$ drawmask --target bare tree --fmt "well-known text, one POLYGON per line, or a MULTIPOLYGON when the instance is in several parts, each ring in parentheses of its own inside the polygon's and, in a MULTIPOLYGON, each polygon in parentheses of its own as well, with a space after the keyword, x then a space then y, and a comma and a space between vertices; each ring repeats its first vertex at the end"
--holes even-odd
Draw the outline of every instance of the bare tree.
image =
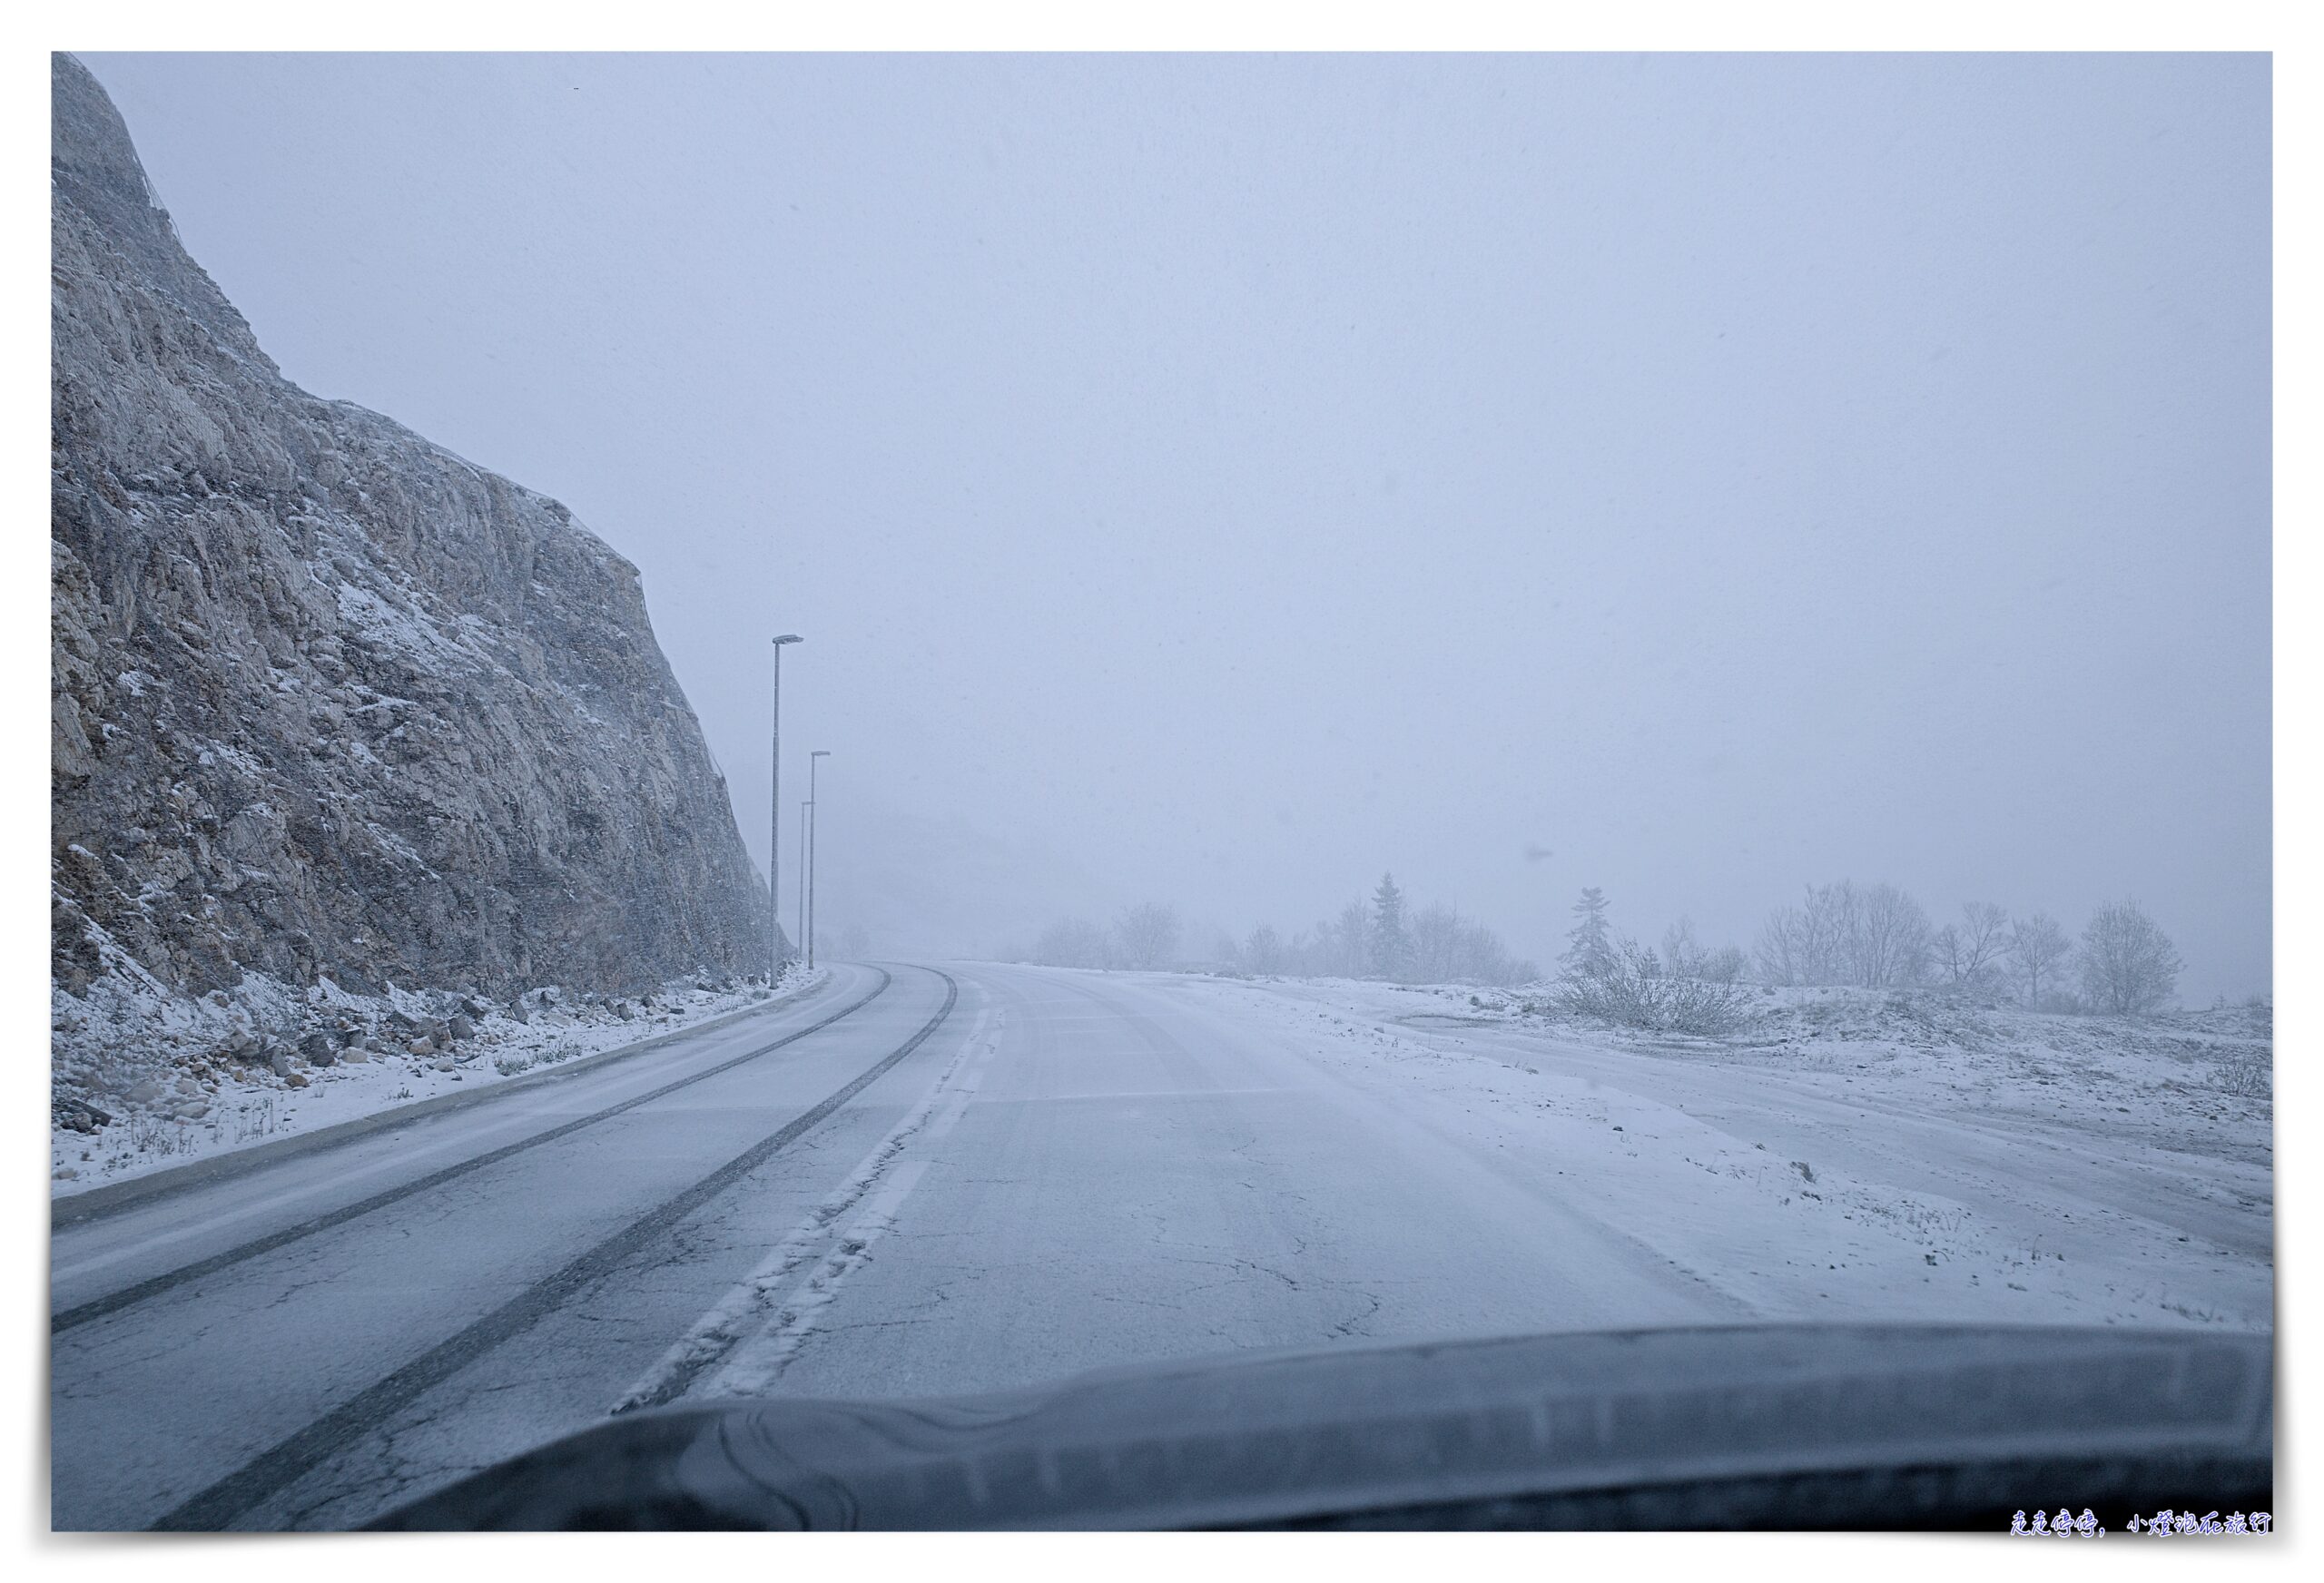
POLYGON ((1962 922, 1959 929, 1961 979, 1974 984, 1994 976, 2005 948, 2010 919, 2007 909, 1994 903, 1972 901, 1964 904, 1962 922))
POLYGON ((1991 903, 1971 902, 1964 904, 1961 922, 1947 924, 1932 937, 1932 952, 1935 971, 1946 984, 1962 988, 1983 988, 2002 976, 2002 959, 2005 952, 2010 921, 2006 909, 1991 903))
POLYGON ((1849 892, 1846 937, 1851 982, 1869 988, 1916 984, 1926 977, 1929 960, 1931 930, 1928 917, 1918 902, 1894 884, 1880 882, 1857 890, 1845 880, 1840 888, 1849 892))
POLYGON ((1932 954, 1936 971, 1946 985, 1964 988, 1968 982, 1964 968, 1965 950, 1961 929, 1949 922, 1935 931, 1931 939, 1932 954))
POLYGON ((1806 936, 1806 916, 1802 908, 1787 906, 1777 909, 1766 920, 1755 943, 1754 957, 1757 969, 1763 981, 1782 986, 1810 982, 1808 945, 1806 936))
POLYGON ((1893 884, 1883 881, 1864 887, 1844 879, 1833 884, 1808 887, 1801 906, 1778 909, 1762 929, 1757 950, 1761 974, 1769 982, 1783 984, 1847 984, 1878 988, 1919 982, 1927 974, 1934 941, 1927 916, 1917 901, 1893 884))
POLYGON ((1033 946, 1032 960, 1047 965, 1073 968, 1103 968, 1109 965, 1110 943, 1106 930, 1095 923, 1081 919, 1066 919, 1054 923, 1045 929, 1033 946))
POLYGON ((2079 961, 2083 992, 2093 1009, 2125 1015, 2147 1015, 2171 1000, 2182 963, 2171 942, 2134 900, 2098 907, 2083 933, 2079 961))
POLYGON ((1466 983, 1513 985, 1530 982, 1540 976, 1533 963, 1515 958, 1498 935, 1482 924, 1463 917, 1455 909, 1434 903, 1413 915, 1408 928, 1413 946, 1413 973, 1417 981, 1430 983, 1466 983))
POLYGON ((1152 970, 1169 965, 1177 953, 1180 923, 1175 909, 1167 904, 1149 901, 1128 909, 1117 920, 1113 933, 1124 966, 1152 970))
POLYGON ((1285 969, 1285 951, 1283 944, 1273 926, 1262 924, 1253 929, 1243 948, 1243 960, 1248 970, 1256 974, 1275 974, 1285 969))
POLYGON ((2038 1009, 2043 985, 2054 979, 2073 946, 2063 928, 2047 914, 2037 912, 2011 924, 2004 954, 2016 983, 2023 986, 2027 1008, 2038 1009))
POLYGON ((1696 976, 1707 982, 1719 984, 1735 984, 1742 978, 1748 967, 1748 959, 1740 948, 1731 944, 1704 951, 1697 960, 1696 976))
POLYGON ((1696 939, 1690 919, 1683 915, 1665 930, 1661 947, 1661 959, 1666 972, 1676 977, 1696 978, 1704 952, 1696 939))
POLYGON ((1705 948, 1698 941, 1690 919, 1682 916, 1664 932, 1660 959, 1665 976, 1701 980, 1708 983, 1734 983, 1741 978, 1747 962, 1743 952, 1737 947, 1705 948))
POLYGON ((1845 939, 1854 889, 1844 880, 1838 885, 1807 886, 1801 905, 1778 909, 1768 919, 1758 940, 1757 951, 1762 978, 1770 983, 1807 985, 1846 982, 1847 978, 1845 939))
POLYGON ((1421 983, 1441 984, 1454 982, 1462 975, 1464 951, 1463 921, 1456 910, 1442 904, 1432 904, 1413 914, 1409 927, 1412 968, 1414 978, 1421 983))
POLYGON ((1482 924, 1464 920, 1462 927, 1462 968, 1457 980, 1502 986, 1515 986, 1534 982, 1541 978, 1541 968, 1531 960, 1516 957, 1497 934, 1482 924))

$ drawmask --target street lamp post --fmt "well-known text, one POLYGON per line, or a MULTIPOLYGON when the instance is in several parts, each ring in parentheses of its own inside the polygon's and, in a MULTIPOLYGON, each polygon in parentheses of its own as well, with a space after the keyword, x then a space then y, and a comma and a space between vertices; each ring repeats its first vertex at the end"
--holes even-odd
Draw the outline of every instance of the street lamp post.
POLYGON ((773 697, 771 749, 771 809, 769 870, 770 988, 785 960, 779 922, 779 903, 780 716, 780 666, 782 647, 803 641, 799 634, 783 634, 773 637, 773 697))
POLYGON ((810 970, 814 967, 814 922, 816 838, 819 829, 820 810, 816 801, 816 782, 817 760, 832 755, 828 750, 816 750, 812 752, 810 764, 811 784, 810 789, 807 856, 805 864, 807 883, 805 918, 803 927, 803 944, 810 970))
POLYGON ((807 939, 806 932, 808 827, 812 801, 802 800, 799 823, 799 875, 797 884, 796 917, 803 948, 807 939))

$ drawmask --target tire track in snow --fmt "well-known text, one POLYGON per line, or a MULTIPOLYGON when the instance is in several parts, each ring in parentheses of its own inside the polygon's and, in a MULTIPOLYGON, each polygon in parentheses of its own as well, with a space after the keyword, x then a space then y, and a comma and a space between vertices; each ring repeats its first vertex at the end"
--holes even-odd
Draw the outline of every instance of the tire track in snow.
POLYGON ((807 1111, 532 1286, 180 1503, 152 1524, 153 1531, 222 1530, 384 1424, 423 1395, 666 1238, 679 1223, 763 1165, 773 1155, 820 1124, 922 1045, 951 1014, 959 997, 959 982, 937 968, 925 968, 942 980, 947 990, 941 1006, 909 1039, 807 1111))
POLYGON ((519 1154, 531 1150, 746 1064, 827 1027, 871 1004, 889 988, 893 977, 876 968, 881 978, 868 994, 827 1017, 743 1054, 631 1098, 438 1170, 413 1180, 55 1313, 51 1320, 52 1338, 182 1285, 348 1222, 519 1154))
POLYGON ((804 1218, 759 1267, 739 1283, 614 1406, 615 1414, 666 1402, 684 1393, 714 1367, 704 1396, 763 1395, 796 1353, 848 1276, 867 1260, 872 1247, 895 1223, 896 1216, 927 1169, 926 1160, 896 1161, 911 1142, 940 1140, 960 1120, 997 1053, 1001 1013, 983 1016, 921 1104, 866 1155, 842 1185, 804 1218), (786 1302, 779 1296, 791 1278, 827 1245, 831 1251, 786 1302), (871 1202, 832 1244, 832 1227, 868 1197, 871 1202))

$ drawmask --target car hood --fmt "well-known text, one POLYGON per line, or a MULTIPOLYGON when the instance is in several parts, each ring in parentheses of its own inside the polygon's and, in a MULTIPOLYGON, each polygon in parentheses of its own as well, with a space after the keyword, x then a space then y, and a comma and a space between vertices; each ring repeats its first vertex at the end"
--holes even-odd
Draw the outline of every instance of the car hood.
POLYGON ((470 1477, 390 1515, 377 1527, 414 1529, 695 1528, 1134 1529, 1300 1524, 1581 1527, 1981 1527, 2022 1508, 2151 1501, 2197 1509, 2265 1499, 2273 1470, 2271 1337, 2168 1330, 1815 1325, 1605 1332, 1239 1354, 1088 1373, 1046 1388, 950 1399, 863 1401, 776 1399, 682 1406, 617 1418, 470 1477))

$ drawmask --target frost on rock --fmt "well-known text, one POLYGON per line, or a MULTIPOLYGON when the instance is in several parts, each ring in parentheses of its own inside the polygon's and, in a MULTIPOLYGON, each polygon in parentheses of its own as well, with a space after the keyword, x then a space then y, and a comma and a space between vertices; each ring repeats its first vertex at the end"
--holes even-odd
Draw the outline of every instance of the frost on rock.
POLYGON ((764 891, 743 849, 723 781, 652 634, 636 573, 552 501, 474 466, 362 408, 312 398, 281 378, 239 314, 181 248, 110 103, 80 64, 60 54, 54 64, 52 477, 52 961, 57 1099, 105 1110, 111 1079, 142 1067, 216 1064, 231 1029, 289 1045, 422 1012, 400 998, 425 990, 509 998, 531 986, 566 985, 574 996, 634 998, 698 968, 719 983, 765 970, 764 891))

